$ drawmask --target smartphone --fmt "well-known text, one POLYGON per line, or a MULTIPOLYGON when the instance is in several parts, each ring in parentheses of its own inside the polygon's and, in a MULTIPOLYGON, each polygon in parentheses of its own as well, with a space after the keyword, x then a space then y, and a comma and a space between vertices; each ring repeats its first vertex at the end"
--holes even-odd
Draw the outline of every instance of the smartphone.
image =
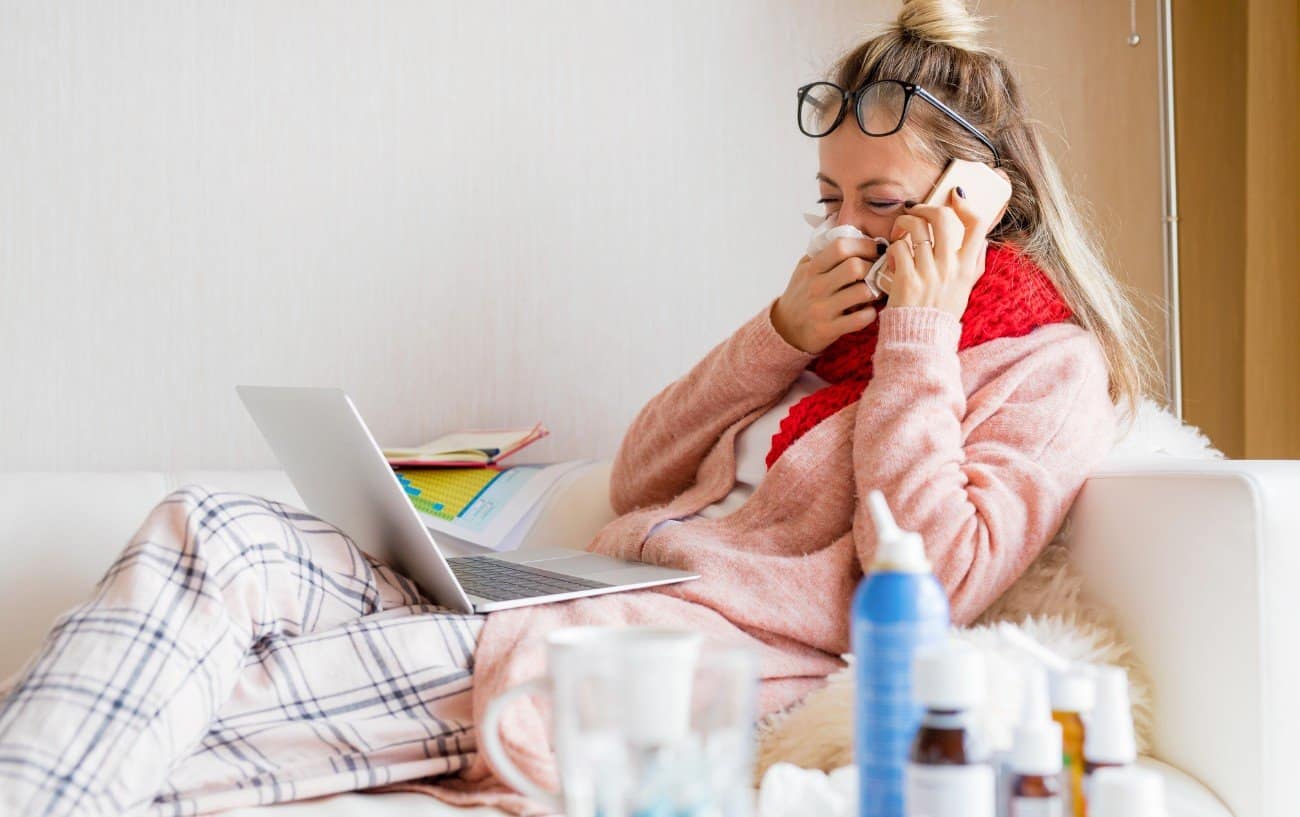
POLYGON ((977 214, 989 216, 990 230, 999 220, 1010 198, 1012 190, 1011 184, 989 166, 981 162, 954 159, 948 164, 923 203, 930 206, 947 204, 951 190, 959 185, 977 214))
MULTIPOLYGON (((976 213, 988 217, 989 230, 1000 221, 1012 192, 1011 183, 982 162, 952 159, 925 199, 924 204, 932 206, 948 204, 950 193, 954 187, 960 186, 976 213)), ((885 295, 875 281, 887 258, 882 255, 873 265, 864 279, 877 299, 885 295)))

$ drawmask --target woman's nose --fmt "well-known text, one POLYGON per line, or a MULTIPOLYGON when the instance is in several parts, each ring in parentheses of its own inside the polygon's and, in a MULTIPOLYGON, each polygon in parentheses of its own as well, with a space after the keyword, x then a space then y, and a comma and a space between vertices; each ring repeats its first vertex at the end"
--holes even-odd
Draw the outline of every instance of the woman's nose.
POLYGON ((865 209, 848 204, 844 204, 840 209, 836 221, 836 226, 851 225, 865 234, 871 235, 868 223, 868 214, 865 209))

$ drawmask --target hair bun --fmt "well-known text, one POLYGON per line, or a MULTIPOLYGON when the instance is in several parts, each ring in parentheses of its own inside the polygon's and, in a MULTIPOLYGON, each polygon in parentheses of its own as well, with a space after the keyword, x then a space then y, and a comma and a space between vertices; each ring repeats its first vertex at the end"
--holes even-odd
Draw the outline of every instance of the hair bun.
POLYGON ((905 0, 894 25, 899 34, 913 37, 920 40, 970 51, 984 51, 978 36, 983 29, 981 25, 983 18, 972 15, 962 0, 905 0))

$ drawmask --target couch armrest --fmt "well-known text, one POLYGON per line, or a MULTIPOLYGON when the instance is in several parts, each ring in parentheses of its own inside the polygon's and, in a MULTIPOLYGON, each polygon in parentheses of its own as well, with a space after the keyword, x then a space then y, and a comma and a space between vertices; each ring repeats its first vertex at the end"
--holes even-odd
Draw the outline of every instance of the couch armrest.
POLYGON ((1277 817, 1294 812, 1291 778, 1300 762, 1300 699, 1300 598, 1296 586, 1300 573, 1300 461, 1183 460, 1161 459, 1103 469, 1087 481, 1070 515, 1070 545, 1087 594, 1113 611, 1123 634, 1151 672, 1155 690, 1155 754, 1207 783, 1236 814, 1277 817))

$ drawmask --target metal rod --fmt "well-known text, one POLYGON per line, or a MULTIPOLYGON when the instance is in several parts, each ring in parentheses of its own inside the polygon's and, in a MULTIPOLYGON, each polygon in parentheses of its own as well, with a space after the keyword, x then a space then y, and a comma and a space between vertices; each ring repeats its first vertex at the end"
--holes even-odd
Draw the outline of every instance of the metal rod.
POLYGON ((1166 386, 1170 410, 1179 420, 1183 418, 1179 284, 1178 224, 1177 192, 1175 112, 1171 0, 1157 0, 1157 12, 1161 142, 1161 174, 1162 184, 1164 291, 1167 308, 1167 323, 1166 386))

